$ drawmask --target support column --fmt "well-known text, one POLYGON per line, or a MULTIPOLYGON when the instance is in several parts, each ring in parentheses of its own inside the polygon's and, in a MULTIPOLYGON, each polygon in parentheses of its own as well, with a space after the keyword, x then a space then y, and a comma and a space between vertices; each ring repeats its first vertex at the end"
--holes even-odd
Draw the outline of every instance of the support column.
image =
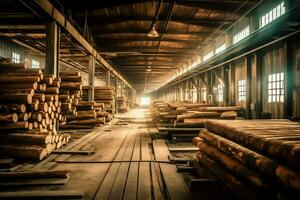
POLYGON ((110 73, 112 73, 110 71, 106 71, 106 85, 109 86, 111 85, 110 73))
POLYGON ((223 73, 224 85, 224 101, 226 106, 230 105, 229 104, 229 94, 231 87, 230 88, 229 77, 229 67, 230 66, 226 65, 225 64, 223 73))
POLYGON ((115 96, 116 94, 115 99, 115 113, 118 113, 117 96, 118 98, 118 79, 119 78, 115 77, 116 78, 115 85, 115 89, 116 93, 115 96))
POLYGON ((53 20, 52 20, 48 22, 46 26, 46 50, 45 69, 46 73, 51 74, 52 74, 56 77, 58 76, 58 72, 59 72, 58 68, 59 64, 59 27, 55 21, 53 20))
POLYGON ((293 58, 292 45, 290 41, 287 41, 286 44, 285 49, 286 47, 286 71, 284 79, 285 79, 285 84, 284 82, 285 87, 284 96, 284 118, 291 117, 293 116, 293 102, 294 104, 293 97, 293 84, 294 80, 293 69, 293 58))
POLYGON ((248 56, 246 56, 246 70, 247 74, 246 79, 246 117, 247 119, 251 119, 252 118, 251 113, 251 93, 252 77, 252 56, 250 55, 248 56))
POLYGON ((94 85, 95 69, 95 59, 91 54, 89 57, 89 83, 88 100, 90 101, 94 101, 94 85))
POLYGON ((259 52, 256 53, 257 59, 257 66, 256 73, 257 71, 256 77, 257 75, 257 81, 256 79, 257 84, 256 107, 256 118, 260 118, 263 110, 263 77, 262 60, 262 54, 259 52))

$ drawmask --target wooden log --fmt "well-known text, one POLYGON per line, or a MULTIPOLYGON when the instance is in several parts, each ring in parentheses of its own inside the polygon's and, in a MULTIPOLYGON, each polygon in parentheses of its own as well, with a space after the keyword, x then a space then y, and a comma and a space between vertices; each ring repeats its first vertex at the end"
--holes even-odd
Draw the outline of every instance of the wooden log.
POLYGON ((236 111, 226 111, 228 112, 223 112, 220 117, 222 119, 236 119, 237 118, 237 114, 236 111))
POLYGON ((10 156, 18 158, 34 160, 42 160, 46 155, 47 157, 47 152, 45 148, 43 148, 36 146, 24 146, 4 145, 0 145, 0 153, 1 155, 10 156))
POLYGON ((235 176, 227 170, 205 154, 201 152, 200 151, 197 155, 197 157, 198 161, 209 170, 223 182, 227 187, 231 188, 234 193, 241 199, 253 200, 254 199, 262 199, 259 194, 257 194, 256 190, 251 189, 242 182, 235 176))
POLYGON ((45 100, 48 101, 54 101, 54 95, 48 94, 49 95, 45 95, 45 100))
POLYGON ((105 118, 103 117, 101 118, 90 119, 82 120, 76 120, 68 122, 69 125, 89 125, 104 124, 105 122, 105 118))
POLYGON ((34 82, 30 83, 25 83, 19 84, 13 83, 15 84, 9 83, 1 83, 1 87, 3 88, 10 89, 31 89, 31 88, 35 90, 38 88, 38 84, 37 82, 34 82))
POLYGON ((39 111, 48 112, 49 108, 49 107, 48 103, 44 102, 46 103, 41 103, 38 105, 39 109, 39 111))
POLYGON ((70 111, 72 107, 71 103, 62 103, 61 108, 62 111, 70 111))
POLYGON ((61 80, 65 82, 83 82, 83 77, 81 76, 60 76, 61 80))
POLYGON ((67 94, 65 95, 60 94, 59 97, 60 102, 61 101, 65 101, 70 99, 70 95, 67 94))
POLYGON ((52 135, 34 134, 15 133, 10 133, 12 134, 8 134, 2 135, 0 137, 2 145, 3 144, 15 144, 32 145, 38 145, 42 146, 51 142, 52 140, 52 135))
POLYGON ((26 121, 31 117, 29 113, 19 113, 18 116, 19 121, 26 121))
POLYGON ((0 105, 0 108, 1 112, 6 113, 16 112, 17 113, 25 113, 26 111, 26 105, 24 104, 6 104, 4 105, 0 105))
POLYGON ((11 114, 0 114, 0 120, 1 124, 3 122, 8 123, 6 122, 10 122, 14 123, 18 121, 18 115, 15 113, 11 114))
POLYGON ((46 94, 59 94, 59 88, 57 87, 47 87, 47 89, 45 91, 46 94))
MULTIPOLYGON (((14 123, 1 123, 0 126, 0 131, 4 131, 15 130, 29 129, 30 127, 28 122, 16 122, 14 123)), ((31 128, 32 130, 32 127, 31 128)))
POLYGON ((45 102, 46 99, 45 94, 39 93, 35 93, 32 98, 34 99, 32 100, 39 100, 39 102, 45 102))
POLYGON ((262 175, 248 168, 237 161, 228 156, 217 149, 205 143, 206 142, 199 141, 197 145, 200 151, 204 153, 211 158, 217 162, 236 175, 250 184, 257 187, 265 187, 268 185, 267 184, 262 175))
POLYGON ((39 103, 37 102, 34 103, 26 106, 26 108, 27 110, 33 112, 33 111, 37 111, 39 108, 39 103))
POLYGON ((80 114, 79 113, 75 116, 73 115, 69 115, 65 116, 67 117, 67 122, 78 120, 89 119, 93 119, 97 117, 97 115, 95 111, 93 109, 92 111, 84 112, 80 111, 79 110, 80 114))
POLYGON ((48 75, 44 75, 44 77, 43 82, 50 86, 51 85, 53 85, 53 81, 54 77, 53 75, 46 74, 48 75))
MULTIPOLYGON (((223 137, 231 140, 237 143, 242 144, 251 149, 254 149, 261 152, 270 157, 278 159, 282 162, 286 162, 291 166, 296 168, 300 167, 300 148, 298 147, 299 139, 292 138, 286 137, 287 131, 282 128, 285 126, 288 127, 286 123, 279 124, 279 126, 275 126, 278 130, 274 130, 274 125, 268 125, 269 122, 262 121, 256 120, 251 120, 251 122, 246 122, 241 120, 235 121, 234 125, 230 120, 220 120, 216 121, 212 120, 206 121, 206 128, 211 131, 223 137), (265 136, 263 135, 271 129, 275 131, 272 133, 282 137, 273 138, 269 136, 265 136), (263 125, 264 129, 243 128, 247 126, 257 127, 260 121, 263 125), (280 129, 283 129, 281 132, 280 129)), ((298 123, 291 125, 292 129, 298 128, 300 127, 298 123)), ((276 123, 278 124, 278 120, 276 123)))
POLYGON ((29 89, 23 88, 16 88, 18 89, 10 88, 0 88, 0 93, 3 94, 27 94, 34 95, 34 89, 30 88, 29 89))
POLYGON ((25 63, 10 63, 6 62, 8 63, 0 63, 1 69, 1 71, 8 71, 17 70, 21 69, 19 70, 25 69, 27 68, 27 64, 25 63))
POLYGON ((32 102, 32 95, 24 94, 17 95, 11 94, 3 94, 5 95, 0 95, 0 103, 4 103, 15 104, 19 103, 24 104, 22 103, 27 104, 31 104, 32 102))
POLYGON ((248 166, 268 175, 273 176, 277 176, 280 182, 287 187, 295 189, 300 190, 300 174, 299 174, 288 168, 279 164, 279 163, 269 158, 254 151, 248 149, 238 144, 207 131, 202 131, 199 135, 202 139, 225 153, 235 159, 248 166))
POLYGON ((64 89, 73 90, 81 90, 82 88, 82 83, 74 82, 61 82, 60 88, 64 89))
POLYGON ((0 83, 31 83, 38 82, 40 81, 40 77, 36 77, 34 76, 35 77, 25 76, 21 77, 17 76, 1 76, 0 81, 0 83))

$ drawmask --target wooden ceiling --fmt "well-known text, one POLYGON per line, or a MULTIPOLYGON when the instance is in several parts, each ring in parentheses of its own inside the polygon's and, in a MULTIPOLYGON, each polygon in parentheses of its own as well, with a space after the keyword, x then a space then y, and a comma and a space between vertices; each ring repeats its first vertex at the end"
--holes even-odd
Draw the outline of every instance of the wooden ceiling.
POLYGON ((87 2, 81 1, 59 0, 64 10, 69 12, 74 20, 82 27, 86 26, 92 35, 97 48, 101 52, 104 57, 108 59, 123 72, 133 84, 138 91, 149 90, 156 89, 163 82, 176 70, 180 63, 185 61, 194 55, 199 49, 203 41, 209 37, 212 33, 216 34, 220 33, 237 20, 244 13, 257 3, 256 1, 226 0, 180 0, 176 1, 166 0, 147 1, 143 0, 135 1, 130 1, 122 0, 116 1, 112 0, 108 1, 93 1, 87 2), (150 38, 146 36, 155 22, 156 29, 159 34, 158 38, 150 38), (151 66, 151 72, 146 72, 146 66, 151 66))
MULTIPOLYGON (((185 62, 199 51, 204 41, 213 34, 220 34, 229 26, 240 18, 244 13, 255 5, 260 0, 250 0, 246 1, 238 0, 180 0, 176 1, 170 0, 129 0, 90 1, 72 0, 51 0, 52 3, 81 29, 83 33, 88 34, 101 54, 122 72, 126 76, 138 92, 155 89, 160 86, 176 70, 180 63, 185 62), (153 23, 160 36, 156 38, 151 38, 147 37, 147 33, 151 30, 153 23), (146 66, 151 66, 151 72, 146 72, 146 66)), ((0 24, 7 26, 11 24, 24 25, 17 20, 26 20, 27 17, 31 23, 32 27, 18 27, 24 33, 33 34, 38 33, 45 27, 38 27, 42 24, 37 17, 38 13, 29 15, 28 11, 35 12, 34 7, 26 1, 20 0, 17 6, 13 0, 2 0, 0 4, 0 24), (12 7, 15 12, 8 12, 7 5, 16 5, 12 7), (18 9, 18 17, 12 16, 18 9), (23 13, 23 17, 19 15, 23 13)), ((0 33, 5 34, 5 30, 12 30, 5 27, 0 27, 0 33)))

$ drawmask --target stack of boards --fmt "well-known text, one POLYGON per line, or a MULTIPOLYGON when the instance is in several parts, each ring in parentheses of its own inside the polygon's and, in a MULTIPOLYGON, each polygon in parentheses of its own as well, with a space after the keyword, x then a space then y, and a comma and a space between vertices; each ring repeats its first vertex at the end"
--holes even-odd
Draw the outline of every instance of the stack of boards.
POLYGON ((205 166, 230 187, 235 189, 238 195, 244 198, 253 198, 253 195, 264 198, 275 199, 279 197, 289 196, 295 193, 299 194, 300 190, 300 123, 287 120, 209 120, 205 124, 206 128, 200 132, 199 137, 194 137, 193 142, 199 149, 197 156, 200 163, 205 166))
POLYGON ((56 78, 52 75, 46 74, 40 69, 27 69, 25 63, 11 63, 9 59, 0 63, 0 83, 1 87, 0 92, 0 128, 1 132, 0 137, 0 154, 6 156, 23 159, 41 160, 48 155, 55 149, 58 149, 69 141, 71 135, 65 134, 58 134, 56 130, 57 122, 64 123, 66 119, 62 114, 63 106, 60 100, 59 95, 62 83, 60 78, 56 78))
POLYGON ((237 112, 242 108, 238 106, 217 107, 208 104, 198 103, 181 103, 183 102, 166 103, 159 101, 153 102, 152 111, 154 120, 159 121, 165 123, 173 123, 174 127, 187 128, 203 128, 205 123, 209 119, 237 119, 237 112))

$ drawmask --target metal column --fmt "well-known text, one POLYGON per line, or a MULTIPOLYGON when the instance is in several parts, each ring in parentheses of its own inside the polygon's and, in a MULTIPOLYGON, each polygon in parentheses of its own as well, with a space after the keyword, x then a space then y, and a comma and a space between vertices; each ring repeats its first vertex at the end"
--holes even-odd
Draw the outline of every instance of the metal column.
POLYGON ((90 101, 94 101, 94 85, 95 69, 95 59, 91 54, 89 57, 89 76, 88 78, 89 82, 88 99, 90 101))
POLYGON ((59 56, 59 27, 56 22, 52 20, 53 21, 49 21, 46 26, 46 56, 45 69, 46 73, 52 74, 56 77, 58 76, 59 56))
POLYGON ((106 71, 106 85, 109 86, 111 85, 110 72, 111 71, 106 71))

